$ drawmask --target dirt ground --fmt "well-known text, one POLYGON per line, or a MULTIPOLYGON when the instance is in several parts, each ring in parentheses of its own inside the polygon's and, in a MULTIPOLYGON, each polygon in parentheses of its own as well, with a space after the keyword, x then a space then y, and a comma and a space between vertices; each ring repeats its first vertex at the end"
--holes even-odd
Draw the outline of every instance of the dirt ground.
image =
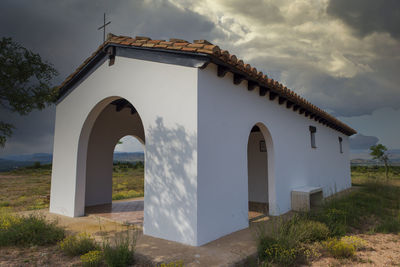
POLYGON ((44 267, 51 266, 79 266, 80 262, 80 257, 74 257, 72 258, 64 255, 58 250, 57 246, 50 246, 46 247, 39 247, 17 248, 0 248, 0 266, 9 267, 20 267, 40 266, 44 267))
POLYGON ((327 255, 323 255, 320 259, 315 261, 311 263, 311 266, 400 266, 400 235, 390 234, 374 234, 372 235, 360 234, 356 235, 367 242, 365 250, 357 251, 354 257, 349 259, 336 259, 327 255))
MULTIPOLYGON (((260 223, 265 224, 270 223, 264 219, 253 223, 251 227, 224 237, 200 247, 187 246, 173 242, 145 236, 139 232, 137 246, 137 250, 140 263, 134 266, 155 266, 155 263, 164 263, 183 262, 185 266, 232 266, 237 262, 249 256, 254 256, 256 251, 255 231, 260 223)), ((324 254, 317 260, 310 263, 311 266, 400 266, 400 235, 388 234, 376 234, 370 235, 361 234, 357 235, 366 241, 366 249, 357 252, 352 259, 336 259, 324 254)), ((0 248, 0 266, 81 266, 79 257, 69 257, 64 255, 54 246, 47 247, 15 248, 0 248)), ((72 218, 51 214, 46 211, 41 211, 51 220, 55 219, 69 231, 90 233, 100 242, 104 233, 110 234, 126 229, 121 225, 105 220, 100 221, 95 216, 72 218)))

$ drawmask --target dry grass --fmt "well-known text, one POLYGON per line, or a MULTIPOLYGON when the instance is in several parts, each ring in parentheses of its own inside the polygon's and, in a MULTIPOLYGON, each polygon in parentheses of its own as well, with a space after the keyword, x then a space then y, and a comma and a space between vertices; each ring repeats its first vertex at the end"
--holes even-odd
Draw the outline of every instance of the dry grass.
MULTIPOLYGON (((48 208, 49 202, 51 175, 51 165, 43 165, 39 168, 23 168, 8 172, 0 172, 0 209, 5 209, 11 211, 20 211, 41 209, 48 208)), ((144 171, 143 167, 134 168, 131 164, 123 164, 114 166, 113 179, 113 199, 124 199, 144 196, 144 171)))

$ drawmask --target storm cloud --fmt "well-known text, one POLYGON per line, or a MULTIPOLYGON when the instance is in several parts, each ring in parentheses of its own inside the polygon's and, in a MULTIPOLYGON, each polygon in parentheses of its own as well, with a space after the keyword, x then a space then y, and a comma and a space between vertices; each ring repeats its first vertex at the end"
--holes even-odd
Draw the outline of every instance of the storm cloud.
POLYGON ((377 137, 373 136, 365 136, 361 134, 358 134, 350 138, 350 148, 356 150, 366 150, 373 146, 377 144, 379 140, 377 137))
POLYGON ((354 29, 363 37, 375 32, 386 32, 390 34, 395 38, 400 38, 400 1, 396 0, 331 0, 327 9, 328 13, 342 20, 354 29))
MULTIPOLYGON (((381 122, 372 115, 389 109, 400 114, 400 39, 400 1, 394 0, 377 1, 373 0, 258 0, 241 1, 237 0, 204 1, 190 0, 94 1, 5 0, 0 2, 2 13, 0 17, 0 36, 12 37, 16 41, 37 53, 53 64, 60 74, 53 84, 58 84, 88 57, 102 42, 102 32, 96 29, 103 23, 103 13, 107 12, 107 18, 112 21, 106 31, 119 35, 135 36, 140 35, 158 39, 181 38, 190 41, 196 39, 207 39, 243 59, 272 78, 278 80, 316 105, 331 113, 357 125, 356 130, 368 136, 376 136, 393 147, 400 147, 400 140, 386 136, 398 134, 386 128, 380 128, 381 134, 374 132, 364 123, 355 123, 366 116, 371 119, 368 124, 378 126, 381 122)), ((36 152, 51 152, 52 133, 54 126, 54 107, 27 117, 20 117, 1 111, 2 117, 12 121, 17 127, 14 136, 0 154, 23 151, 24 144, 29 152, 41 146, 45 150, 36 152)))

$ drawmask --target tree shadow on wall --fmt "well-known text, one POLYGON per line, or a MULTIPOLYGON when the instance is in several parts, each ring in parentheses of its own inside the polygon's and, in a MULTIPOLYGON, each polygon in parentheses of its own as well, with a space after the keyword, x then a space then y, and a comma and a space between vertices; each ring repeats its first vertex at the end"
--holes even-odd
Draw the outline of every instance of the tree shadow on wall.
POLYGON ((186 243, 192 243, 195 238, 195 231, 197 216, 197 139, 195 134, 186 132, 185 128, 179 124, 172 127, 166 127, 162 118, 157 117, 155 127, 150 127, 146 135, 146 158, 145 211, 145 228, 146 233, 157 232, 164 238, 171 239, 186 243))

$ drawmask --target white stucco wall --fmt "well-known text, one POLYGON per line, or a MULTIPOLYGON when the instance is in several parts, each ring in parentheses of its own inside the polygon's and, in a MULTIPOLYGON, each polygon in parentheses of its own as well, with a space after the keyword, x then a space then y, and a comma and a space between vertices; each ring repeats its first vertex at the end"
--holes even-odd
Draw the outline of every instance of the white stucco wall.
POLYGON ((51 188, 50 211, 69 216, 83 216, 85 203, 86 163, 89 137, 93 126, 100 112, 112 101, 120 97, 127 99, 137 110, 143 122, 146 141, 145 165, 144 234, 192 245, 197 245, 197 81, 198 69, 119 57, 116 57, 115 65, 110 66, 105 62, 59 103, 56 109, 56 120, 54 144, 53 170, 51 188))
POLYGON ((288 109, 284 106, 279 105, 277 99, 273 102, 266 97, 259 97, 258 88, 252 91, 247 91, 247 82, 243 81, 240 85, 233 85, 233 75, 229 73, 221 79, 217 75, 216 65, 210 64, 205 70, 199 70, 198 89, 198 227, 199 243, 203 243, 248 226, 248 193, 247 148, 248 137, 252 127, 257 123, 265 125, 272 138, 272 151, 267 145, 269 177, 268 181, 269 195, 269 210, 272 215, 282 214, 290 210, 290 191, 294 188, 306 185, 319 186, 323 187, 325 196, 351 186, 350 173, 348 137, 336 131, 288 109), (311 148, 309 128, 310 124, 317 127, 316 139, 317 149, 311 148), (343 154, 339 152, 338 135, 343 138, 343 154))
MULTIPOLYGON (((223 78, 218 78, 216 66, 210 64, 205 70, 126 58, 116 57, 115 65, 102 64, 57 105, 50 211, 69 216, 80 216, 84 214, 85 202, 94 204, 110 200, 110 189, 105 177, 109 177, 110 169, 104 170, 104 187, 99 189, 106 197, 100 198, 96 189, 85 196, 87 182, 92 183, 99 173, 94 164, 112 161, 112 143, 117 141, 118 130, 90 139, 91 133, 106 131, 110 113, 101 113, 109 103, 121 97, 132 103, 138 112, 143 123, 145 140, 145 162, 144 234, 192 245, 201 245, 248 226, 249 181, 248 176, 248 144, 251 128, 255 125, 259 126, 267 144, 268 195, 263 197, 268 200, 270 213, 277 216, 290 210, 290 191, 294 188, 306 185, 323 187, 325 196, 351 186, 350 175, 348 137, 289 109, 258 95, 258 89, 248 92, 246 81, 234 86, 230 72, 223 78), (316 141, 317 149, 310 148, 309 125, 317 126, 316 141), (111 155, 91 161, 86 165, 86 159, 98 154, 111 155), (338 136, 343 138, 343 153, 339 152, 338 136), (103 123, 95 124, 99 116, 104 116, 103 123), (108 143, 103 148, 97 148, 103 142, 108 143)), ((124 135, 132 130, 124 127, 118 124, 114 124, 124 135)))
POLYGON ((263 203, 268 203, 268 165, 267 152, 260 152, 260 141, 264 140, 265 142, 262 132, 253 132, 249 134, 248 145, 248 165, 248 193, 249 201, 263 203))

